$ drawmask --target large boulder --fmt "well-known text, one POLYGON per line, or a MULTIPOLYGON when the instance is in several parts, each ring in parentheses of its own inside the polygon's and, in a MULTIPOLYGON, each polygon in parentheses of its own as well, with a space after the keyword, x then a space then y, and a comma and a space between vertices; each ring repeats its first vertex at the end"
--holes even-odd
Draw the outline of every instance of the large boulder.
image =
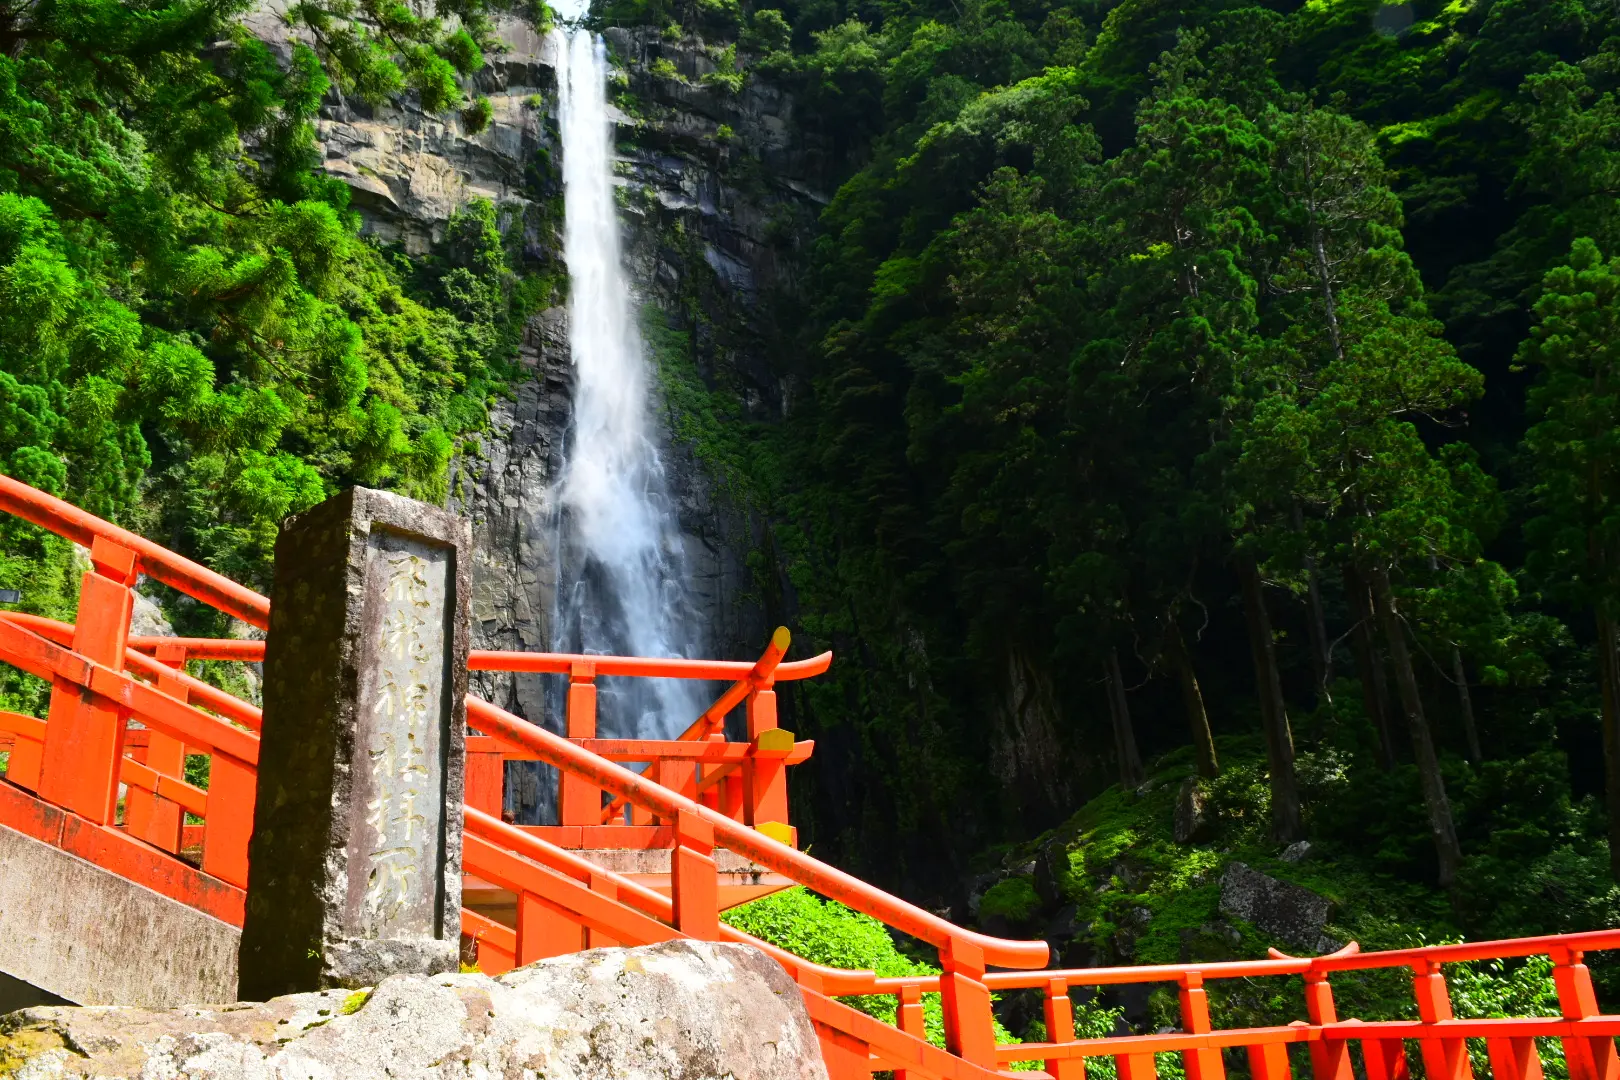
POLYGON ((1340 948, 1340 943, 1322 933, 1334 910, 1331 900, 1303 887, 1282 881, 1252 869, 1242 862, 1232 862, 1221 878, 1219 907, 1222 913, 1247 921, 1291 946, 1309 952, 1328 953, 1340 948))
POLYGON ((0 1074, 43 1080, 84 1077, 173 1080, 395 1080, 523 1077, 574 1080, 827 1080, 818 1042, 797 988, 779 964, 749 947, 682 940, 643 948, 591 950, 539 962, 495 978, 479 974, 390 977, 368 992, 336 990, 287 996, 266 1002, 156 1010, 104 1006, 30 1008, 0 1019, 0 1074))

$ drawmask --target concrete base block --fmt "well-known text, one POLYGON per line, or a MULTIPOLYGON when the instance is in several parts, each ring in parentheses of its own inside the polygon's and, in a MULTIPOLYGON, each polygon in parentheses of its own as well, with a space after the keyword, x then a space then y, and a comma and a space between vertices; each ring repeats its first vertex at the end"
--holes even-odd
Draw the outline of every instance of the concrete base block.
POLYGON ((11 828, 0 826, 0 965, 1 972, 69 1001, 85 1005, 113 1004, 157 1008, 200 1002, 230 1001, 236 997, 239 929, 11 828))

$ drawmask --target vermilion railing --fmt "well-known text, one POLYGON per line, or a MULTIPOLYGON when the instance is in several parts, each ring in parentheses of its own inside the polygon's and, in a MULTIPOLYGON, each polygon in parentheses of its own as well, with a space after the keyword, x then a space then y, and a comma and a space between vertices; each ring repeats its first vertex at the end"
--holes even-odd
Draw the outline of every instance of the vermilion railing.
MULTIPOLYGON (((553 834, 512 826, 476 804, 465 807, 465 869, 518 897, 512 926, 464 909, 463 928, 488 972, 596 944, 646 944, 681 936, 754 943, 781 961, 800 986, 834 1080, 852 1080, 890 1069, 899 1080, 987 1080, 1014 1062, 1040 1062, 1053 1080, 1084 1080, 1087 1060, 1111 1058, 1120 1080, 1154 1080, 1158 1054, 1180 1054, 1189 1080, 1225 1080, 1226 1052, 1241 1048, 1253 1080, 1290 1078, 1289 1045, 1305 1045, 1313 1080, 1407 1080, 1407 1046, 1416 1044, 1427 1080, 1472 1080, 1468 1040, 1482 1040, 1491 1071, 1500 1080, 1541 1080, 1537 1039, 1561 1039, 1571 1080, 1620 1080, 1615 1044, 1620 1017, 1601 1013, 1583 954, 1620 947, 1620 930, 1367 954, 1352 945, 1331 956, 1134 968, 1034 971, 1048 957, 1045 943, 1008 941, 965 930, 798 851, 790 844, 781 772, 803 745, 774 727, 774 681, 824 671, 828 657, 784 665, 785 638, 779 636, 755 664, 482 653, 473 658, 481 669, 548 671, 570 677, 570 735, 594 717, 594 677, 606 674, 667 675, 676 668, 733 685, 679 740, 651 743, 555 735, 471 696, 467 712, 480 754, 545 761, 560 770, 581 824, 553 834), (822 967, 749 937, 720 921, 715 850, 723 847, 936 948, 942 975, 899 979, 822 967), (1541 955, 1551 957, 1560 1016, 1454 1019, 1443 968, 1449 963, 1541 955), (1179 990, 1182 1030, 1165 1034, 1076 1039, 1070 990, 1133 983, 1169 983, 1179 990), (577 827, 581 846, 603 829, 623 807, 672 849, 669 897, 605 869, 559 841, 577 827), (1230 1029, 1215 1027, 1204 987, 1215 980, 1302 976, 1307 1016, 1283 1026, 1230 1029), (1410 969, 1417 1020, 1365 1021, 1338 1017, 1329 980, 1337 972, 1402 967, 1410 969), (1048 1042, 997 1047, 991 1004, 995 990, 1043 989, 1048 1042), (877 995, 895 999, 898 1023, 889 1026, 835 998, 877 995), (946 1046, 930 1046, 923 1031, 923 996, 940 994, 946 1046), (719 725, 730 708, 747 703, 750 741, 725 744, 719 725), (614 760, 653 763, 643 775, 614 760)), ((259 710, 181 671, 185 659, 260 660, 262 642, 128 638, 132 583, 141 571, 259 626, 267 620, 263 597, 1 475, 0 506, 91 547, 77 625, 0 612, 0 660, 52 681, 47 719, 0 713, 0 732, 10 737, 10 767, 0 787, 0 822, 226 920, 240 924, 257 757, 259 710), (206 791, 183 780, 185 754, 207 753, 211 774, 206 791), (201 839, 200 867, 175 857, 190 839, 201 839), (115 820, 119 784, 127 786, 124 823, 115 820)))
MULTIPOLYGON (((786 628, 779 628, 756 663, 681 659, 655 659, 573 654, 473 651, 469 658, 469 670, 568 675, 565 713, 565 736, 610 760, 639 763, 658 781, 740 821, 791 842, 784 768, 809 759, 814 742, 797 740, 778 725, 775 683, 820 675, 831 665, 830 652, 802 661, 782 662, 791 638, 786 628), (731 686, 675 740, 597 739, 597 677, 627 676, 731 682, 731 686), (723 730, 725 716, 740 704, 745 706, 748 742, 726 742, 723 730)), ((652 822, 618 799, 604 803, 601 790, 576 775, 560 775, 556 829, 550 837, 570 847, 639 847, 646 833, 629 831, 652 822), (589 828, 594 842, 585 843, 583 829, 589 828)), ((530 752, 482 737, 468 738, 467 804, 488 813, 500 815, 505 760, 534 760, 530 752)))
POLYGON ((1087 1059, 1111 1058, 1120 1080, 1154 1080, 1158 1053, 1178 1053, 1191 1080, 1224 1080, 1224 1050, 1242 1049, 1253 1080, 1286 1080, 1291 1074, 1288 1046, 1307 1046, 1314 1080, 1353 1080, 1349 1047, 1360 1044, 1365 1080, 1406 1080, 1406 1041, 1416 1041, 1427 1078, 1465 1080, 1472 1076, 1466 1040, 1481 1039, 1498 1080, 1540 1080, 1541 1068, 1535 1038, 1562 1039, 1572 1080, 1616 1080, 1620 1073, 1614 1042, 1620 1016, 1601 1015, 1583 953, 1620 947, 1620 930, 1364 954, 1353 944, 1329 956, 1236 962, 1055 971, 989 971, 989 967, 1033 967, 1047 958, 1044 942, 1009 942, 973 934, 759 834, 473 697, 468 700, 470 724, 504 741, 521 744, 560 769, 585 775, 605 790, 675 823, 676 865, 685 869, 670 900, 585 863, 536 837, 520 845, 494 820, 468 813, 466 863, 473 873, 492 875, 521 896, 518 932, 468 919, 466 931, 489 948, 493 970, 608 940, 632 945, 667 939, 672 933, 718 940, 745 940, 713 914, 713 848, 722 846, 938 948, 943 974, 899 979, 819 967, 791 957, 783 961, 803 989, 836 1080, 889 1069, 915 1077, 988 1077, 1014 1062, 1040 1062, 1054 1080, 1084 1080, 1087 1059), (1442 966, 1453 962, 1550 955, 1561 1017, 1455 1020, 1442 966), (1076 1039, 1070 991, 1084 986, 1169 983, 1178 987, 1182 1030, 1174 1034, 1076 1039), (1307 1016, 1289 1025, 1219 1030, 1213 1023, 1204 985, 1218 980, 1303 976, 1307 1016), (1332 973, 1402 967, 1410 968, 1418 1020, 1365 1021, 1338 1017, 1329 980, 1332 973), (1024 988, 1043 989, 1048 1043, 996 1045, 990 994, 1024 988), (923 994, 940 993, 949 1053, 943 1060, 924 1049, 923 994), (892 995, 897 1006, 897 1031, 833 1000, 830 996, 892 995), (510 849, 501 865, 493 848, 504 839, 510 849))
MULTIPOLYGON (((812 677, 828 669, 832 654, 783 663, 790 636, 780 627, 757 663, 474 650, 470 670, 560 674, 569 676, 565 722, 568 737, 588 741, 594 751, 617 760, 644 764, 651 775, 717 809, 791 843, 793 835, 788 816, 785 769, 810 757, 813 741, 797 741, 777 724, 775 682, 812 677), (598 676, 623 676, 727 681, 732 685, 675 740, 596 740, 598 676), (746 709, 748 742, 728 743, 721 732, 726 715, 740 703, 746 709)), ((263 640, 127 637, 130 587, 138 570, 261 630, 269 625, 267 598, 140 537, 1 474, 0 508, 91 549, 93 568, 82 586, 81 611, 93 613, 76 626, 12 612, 0 612, 1 620, 139 678, 257 732, 260 710, 183 672, 187 660, 263 661, 263 640)), ((104 770, 71 769, 64 805, 102 821, 101 805, 114 806, 119 783, 134 789, 125 809, 129 832, 173 852, 184 846, 183 813, 196 814, 202 791, 183 782, 185 754, 213 754, 211 744, 185 745, 158 725, 115 764, 113 723, 93 709, 82 718, 58 725, 54 743, 108 762, 104 770)), ((600 791, 567 774, 561 778, 552 839, 574 847, 646 847, 649 821, 626 815, 622 802, 603 806, 600 791)), ((504 799, 504 762, 525 757, 476 736, 467 745, 466 797, 469 804, 500 816, 504 799)), ((37 776, 46 755, 45 729, 38 719, 0 712, 0 744, 11 746, 13 782, 56 790, 56 779, 37 776)), ((212 866, 235 883, 235 867, 220 861, 222 834, 216 834, 212 866)), ((240 770, 227 760, 220 765, 227 786, 242 780, 240 770)), ((245 869, 244 837, 239 863, 245 869)))

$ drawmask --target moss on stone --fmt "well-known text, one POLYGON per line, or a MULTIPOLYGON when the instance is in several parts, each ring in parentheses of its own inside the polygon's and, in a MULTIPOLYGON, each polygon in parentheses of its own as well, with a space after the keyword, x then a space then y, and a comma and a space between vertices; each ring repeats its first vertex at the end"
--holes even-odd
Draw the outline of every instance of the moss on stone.
POLYGON ((981 920, 999 916, 1014 924, 1025 923, 1037 913, 1042 905, 1030 877, 1016 877, 999 882, 990 888, 981 899, 979 914, 981 920))

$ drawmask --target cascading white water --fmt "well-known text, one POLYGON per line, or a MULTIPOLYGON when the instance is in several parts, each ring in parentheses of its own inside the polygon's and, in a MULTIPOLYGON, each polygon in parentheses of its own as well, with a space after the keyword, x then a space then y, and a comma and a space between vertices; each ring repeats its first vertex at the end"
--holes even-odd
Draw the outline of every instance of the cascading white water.
MULTIPOLYGON (((696 655, 703 637, 687 588, 686 562, 654 437, 648 372, 623 263, 613 181, 613 126, 605 97, 609 70, 603 42, 589 31, 552 29, 557 69, 565 206, 565 255, 570 274, 569 333, 574 375, 573 413, 560 492, 563 561, 559 589, 559 648, 571 651, 663 657, 696 655)), ((602 735, 613 737, 671 737, 688 725, 705 705, 702 684, 665 680, 615 680, 603 684, 602 735)))

